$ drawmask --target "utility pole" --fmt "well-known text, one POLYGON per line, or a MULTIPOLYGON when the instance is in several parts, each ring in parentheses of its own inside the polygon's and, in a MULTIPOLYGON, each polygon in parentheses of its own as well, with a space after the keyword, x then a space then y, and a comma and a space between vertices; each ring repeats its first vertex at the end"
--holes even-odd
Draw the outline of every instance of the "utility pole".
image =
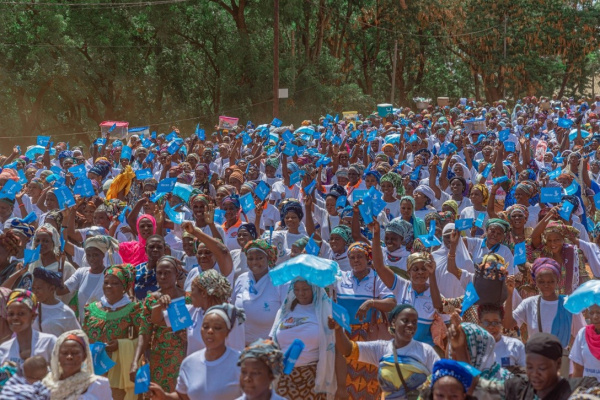
POLYGON ((274 41, 273 45, 274 57, 273 66, 274 70, 273 75, 273 116, 274 118, 278 117, 279 113, 279 0, 274 0, 274 41))
POLYGON ((397 54, 398 40, 396 40, 395 43, 394 48, 393 63, 392 80, 391 95, 390 104, 394 105, 395 91, 395 80, 396 76, 397 58, 397 54))

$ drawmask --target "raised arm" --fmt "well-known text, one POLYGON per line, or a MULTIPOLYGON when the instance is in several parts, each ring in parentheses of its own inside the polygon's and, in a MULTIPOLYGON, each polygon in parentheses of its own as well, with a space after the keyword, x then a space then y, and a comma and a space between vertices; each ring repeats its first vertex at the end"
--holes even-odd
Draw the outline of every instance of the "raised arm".
POLYGON ((372 265, 379 277, 386 286, 391 289, 394 285, 396 278, 396 276, 392 270, 384 264, 384 260, 380 237, 380 225, 374 216, 373 220, 368 227, 372 231, 373 235, 372 247, 373 261, 372 265))
POLYGON ((439 185, 441 189, 446 190, 449 184, 448 178, 447 175, 448 171, 449 163, 451 157, 447 156, 446 157, 442 165, 442 169, 441 174, 439 180, 440 185, 439 185))
POLYGON ((498 218, 497 214, 495 211, 495 201, 496 193, 500 186, 497 184, 493 184, 492 188, 490 192, 490 196, 488 200, 487 209, 488 214, 489 218, 498 218))

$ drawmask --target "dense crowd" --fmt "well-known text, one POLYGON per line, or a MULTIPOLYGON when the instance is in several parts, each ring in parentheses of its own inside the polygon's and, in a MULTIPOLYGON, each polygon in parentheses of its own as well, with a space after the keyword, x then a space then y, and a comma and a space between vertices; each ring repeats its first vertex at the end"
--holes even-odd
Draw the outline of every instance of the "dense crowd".
POLYGON ((503 100, 490 105, 461 98, 454 107, 419 103, 417 110, 381 105, 370 115, 348 112, 303 121, 298 128, 276 119, 264 125, 239 124, 224 116, 211 134, 198 126, 193 134, 152 132, 110 123, 88 149, 40 135, 36 144, 0 158, 0 399, 174 399, 189 400, 424 399, 515 399, 530 400, 597 399, 600 395, 600 288, 600 209, 600 96, 590 100, 527 97, 510 106, 503 100))

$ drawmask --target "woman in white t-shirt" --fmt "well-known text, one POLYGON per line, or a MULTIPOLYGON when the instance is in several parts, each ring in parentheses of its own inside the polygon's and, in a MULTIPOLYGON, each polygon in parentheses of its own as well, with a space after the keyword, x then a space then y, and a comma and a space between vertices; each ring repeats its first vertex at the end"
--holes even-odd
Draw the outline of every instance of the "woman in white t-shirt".
POLYGON ((271 400, 287 400, 276 394, 272 386, 273 381, 277 379, 283 371, 283 354, 275 343, 269 340, 258 340, 247 347, 241 352, 238 364, 240 367, 240 388, 245 394, 235 400, 259 400, 268 398, 271 400))
MULTIPOLYGON (((472 205, 464 208, 460 213, 460 219, 470 219, 477 220, 482 212, 484 215, 483 224, 489 219, 487 208, 489 197, 489 190, 485 184, 476 184, 470 187, 469 198, 472 204, 472 205)), ((468 237, 477 237, 484 234, 483 225, 481 228, 474 225, 472 229, 466 231, 468 237)))
MULTIPOLYGON (((284 203, 281 209, 281 226, 282 230, 277 230, 272 233, 272 243, 276 245, 279 262, 284 261, 291 251, 293 243, 305 236, 307 236, 306 232, 301 223, 304 217, 304 207, 296 200, 287 199, 284 203)), ((266 238, 271 234, 266 231, 262 238, 266 238)))
POLYGON ((201 335, 206 347, 186 357, 181 364, 175 392, 166 394, 161 386, 155 383, 151 383, 150 389, 153 399, 196 400, 230 400, 239 397, 242 393, 240 386, 239 352, 230 348, 226 344, 227 338, 233 326, 238 323, 238 319, 244 319, 244 312, 229 303, 208 308, 202 322, 201 335))
POLYGON ((50 334, 42 333, 32 329, 32 324, 36 316, 38 304, 35 294, 28 290, 21 289, 17 289, 11 292, 7 301, 7 320, 9 328, 13 333, 13 337, 0 345, 0 365, 8 361, 15 362, 20 368, 26 359, 37 355, 42 356, 48 363, 51 358, 52 350, 56 341, 56 337, 50 334))
POLYGON ((300 339, 304 344, 304 348, 297 360, 291 373, 283 376, 277 382, 276 391, 280 396, 293 400, 301 400, 322 399, 327 393, 334 395, 337 387, 335 377, 335 371, 334 332, 328 328, 327 317, 332 314, 332 308, 331 301, 324 289, 298 278, 290 285, 286 299, 278 312, 277 317, 269 335, 285 354, 296 339, 300 339))
POLYGON ((600 380, 600 305, 594 304, 587 309, 587 315, 590 321, 590 324, 579 330, 572 345, 569 357, 573 364, 573 368, 572 377, 593 377, 600 380))
POLYGON ((38 331, 51 334, 57 337, 68 330, 81 329, 74 312, 66 305, 56 297, 56 289, 63 286, 61 275, 38 266, 33 273, 34 279, 32 289, 39 302, 38 314, 33 324, 33 328, 38 331))
POLYGON ((432 372, 434 363, 439 360, 439 357, 431 346, 413 339, 417 328, 419 315, 413 306, 406 304, 399 304, 389 314, 390 330, 393 334, 393 338, 388 341, 380 340, 364 342, 350 341, 339 325, 331 317, 329 321, 330 327, 335 330, 337 351, 348 358, 373 365, 378 368, 378 382, 385 396, 401 399, 405 399, 410 395, 418 394, 417 390, 427 379, 432 372), (402 374, 405 385, 398 378, 398 368, 402 374))
POLYGON ((531 268, 532 277, 541 295, 534 296, 524 299, 519 306, 513 310, 513 299, 512 295, 515 285, 513 275, 507 278, 508 297, 505 306, 504 326, 507 330, 526 323, 529 337, 538 332, 550 333, 556 336, 566 348, 585 323, 581 314, 572 314, 564 308, 565 295, 558 295, 557 287, 561 274, 560 266, 555 260, 548 258, 537 258, 531 268))
POLYGON ((108 379, 94 374, 92 356, 87 336, 82 330, 73 330, 64 333, 59 337, 52 352, 51 371, 41 382, 51 391, 51 398, 62 399, 95 400, 112 399, 112 394, 108 379))
POLYGON ((238 230, 237 240, 240 247, 240 249, 231 250, 231 255, 233 262, 234 275, 234 279, 236 279, 243 273, 248 271, 247 261, 245 253, 242 251, 247 243, 258 238, 258 234, 255 225, 250 223, 245 223, 247 224, 242 224, 238 230))
POLYGON ((247 257, 249 271, 240 275, 235 284, 234 291, 234 301, 236 306, 245 310, 247 317, 245 325, 245 343, 249 344, 261 338, 268 337, 279 309, 286 298, 287 290, 286 285, 274 286, 268 271, 275 265, 277 258, 276 249, 265 240, 259 239, 250 242, 245 246, 244 251, 247 257))
POLYGON ((494 352, 497 363, 502 367, 514 372, 519 370, 519 368, 525 368, 525 347, 522 341, 518 339, 502 335, 502 323, 504 315, 504 311, 501 305, 486 304, 484 305, 479 305, 477 309, 477 313, 480 326, 493 336, 495 341, 495 347, 494 352))

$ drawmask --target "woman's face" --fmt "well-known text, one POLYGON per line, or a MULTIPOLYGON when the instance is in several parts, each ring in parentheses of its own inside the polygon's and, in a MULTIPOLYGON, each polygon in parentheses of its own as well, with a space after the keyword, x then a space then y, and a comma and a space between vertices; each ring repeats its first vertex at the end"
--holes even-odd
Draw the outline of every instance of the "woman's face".
POLYGON ((413 264, 408 272, 409 272, 410 279, 413 284, 420 285, 427 284, 429 277, 429 273, 425 265, 425 262, 418 262, 413 264))
POLYGON ((462 166, 458 165, 455 165, 452 169, 452 170, 456 176, 460 177, 464 177, 464 172, 462 166))
POLYGON ((348 177, 344 176, 339 176, 338 174, 337 178, 338 184, 342 186, 346 186, 349 182, 349 181, 348 177))
POLYGON ((204 216, 206 209, 206 204, 202 201, 194 201, 192 205, 192 211, 196 220, 199 221, 204 221, 205 217, 204 216))
POLYGON ((224 204, 223 203, 222 208, 225 212, 225 219, 228 221, 236 222, 238 217, 238 211, 239 209, 234 206, 235 205, 230 202, 228 202, 224 204))
POLYGON ((229 331, 225 322, 221 316, 214 314, 210 314, 204 317, 201 329, 201 335, 207 349, 213 349, 221 347, 225 345, 225 341, 229 333, 229 331))
POLYGON ((186 236, 182 238, 182 248, 185 253, 189 256, 193 256, 194 254, 194 239, 186 236))
POLYGON ((369 189, 372 187, 376 187, 377 185, 377 179, 372 175, 367 175, 365 179, 365 183, 368 190, 369 189))
POLYGON ((32 286, 32 291, 36 296, 39 302, 46 303, 54 298, 56 287, 40 279, 34 279, 32 286))
POLYGON ((360 251, 353 251, 348 254, 349 262, 354 274, 364 273, 366 269, 368 269, 368 260, 367 256, 364 252, 360 251))
POLYGON ((200 243, 197 249, 196 258, 202 271, 212 269, 216 262, 212 253, 203 243, 200 243))
POLYGON ((512 227, 518 229, 520 229, 524 227, 527 221, 524 214, 520 212, 512 212, 510 216, 510 222, 512 227))
MULTIPOLYGON (((412 217, 413 209, 412 204, 410 201, 406 200, 401 202, 400 209, 400 213, 403 219, 408 220, 412 217)), ((415 193, 415 198, 417 195, 422 196, 420 193, 415 193)))
POLYGON ((165 248, 164 242, 157 238, 149 240, 146 244, 146 251, 149 261, 157 262, 164 254, 165 248))
POLYGON ((58 210, 59 208, 58 199, 57 201, 56 195, 52 192, 48 192, 46 196, 45 205, 48 210, 58 210))
POLYGON ((558 280, 556 276, 552 271, 546 270, 542 270, 536 274, 535 283, 541 293, 543 297, 547 297, 552 296, 555 292, 558 284, 558 280))
POLYGON ((276 170, 276 168, 270 165, 266 166, 265 167, 265 173, 268 178, 275 178, 276 170))
POLYGON ((487 242, 488 248, 490 248, 497 244, 501 243, 504 240, 505 236, 504 230, 502 228, 495 226, 491 226, 487 228, 487 242))
POLYGON ((288 230, 292 230, 294 231, 298 229, 300 225, 300 219, 298 215, 294 212, 289 211, 291 212, 287 212, 284 218, 285 224, 288 229, 288 230))
POLYGON ((600 324, 600 306, 596 305, 593 305, 588 308, 588 317, 590 321, 590 323, 596 326, 597 328, 600 324))
MULTIPOLYGON (((110 219, 106 211, 102 210, 95 210, 93 213, 93 224, 96 226, 101 226, 107 229, 110 227, 110 219)), ((144 220, 148 221, 147 219, 144 220)))
POLYGON ((290 258, 293 258, 303 253, 304 251, 304 249, 293 244, 291 249, 290 258))
POLYGON ((307 305, 312 303, 313 299, 313 292, 311 286, 307 282, 303 281, 298 281, 294 283, 294 289, 293 287, 294 294, 300 305, 307 305))
POLYGON ((404 310, 397 315, 393 322, 394 334, 396 341, 405 342, 410 342, 416 332, 418 320, 418 313, 413 309, 408 308, 404 310))
POLYGON ((386 231, 385 234, 384 239, 388 252, 392 252, 400 248, 402 244, 403 238, 399 234, 392 232, 390 232, 386 231))
POLYGON ((16 334, 23 332, 30 328, 33 320, 34 320, 37 314, 24 304, 19 302, 11 303, 7 308, 7 319, 8 325, 12 332, 16 334))
MULTIPOLYGON (((385 195, 383 196, 394 196, 395 194, 395 189, 392 183, 387 181, 381 182, 381 185, 380 185, 382 193, 385 195)), ((371 174, 369 177, 372 176, 371 174)))
POLYGON ((563 246, 564 244, 564 240, 563 236, 558 233, 556 233, 552 232, 545 235, 546 239, 546 248, 553 254, 557 254, 562 251, 563 246))
POLYGON ((517 203, 526 206, 530 205, 529 204, 529 196, 521 189, 516 189, 515 192, 514 196, 517 203))
POLYGON ((138 228, 140 236, 144 239, 146 239, 154 233, 154 228, 152 222, 152 221, 147 218, 143 218, 139 223, 139 228, 138 228))
POLYGON ((526 371, 529 381, 533 388, 535 390, 539 392, 552 387, 555 385, 558 379, 558 371, 560 370, 561 358, 555 361, 541 355, 533 353, 526 354, 526 371))
POLYGON ((262 361, 255 358, 248 358, 241 362, 240 379, 240 386, 242 390, 248 398, 261 398, 262 393, 267 393, 271 391, 270 386, 274 378, 270 368, 262 361))
POLYGON ((5 201, 0 201, 0 221, 5 221, 10 218, 13 212, 13 210, 14 206, 5 201))
POLYGON ((92 223, 93 223, 94 215, 95 210, 96 212, 96 207, 88 204, 84 204, 82 208, 82 212, 87 222, 92 223))
POLYGON ((119 278, 112 274, 108 274, 104 276, 103 287, 103 292, 106 298, 110 304, 114 304, 123 298, 125 291, 123 284, 119 278))
POLYGON ((92 269, 101 269, 104 265, 104 253, 98 249, 93 247, 89 247, 85 249, 86 258, 88 263, 92 269))
POLYGON ((355 185, 358 183, 360 176, 359 178, 359 173, 353 169, 348 172, 348 178, 350 185, 355 185))
POLYGON ((40 246, 40 254, 43 255, 50 253, 54 251, 54 245, 51 234, 46 232, 38 232, 35 236, 34 243, 34 247, 40 246))
POLYGON ((229 194, 226 189, 221 188, 217 190, 216 195, 216 200, 217 204, 221 204, 223 199, 229 195, 229 194))
POLYGON ((463 385, 456 379, 452 377, 448 376, 444 376, 436 381, 433 387, 433 400, 462 400, 466 399, 466 394, 464 390, 463 385))
POLYGON ((247 252, 247 264, 249 269, 257 279, 265 275, 268 271, 268 262, 267 255, 263 252, 257 249, 252 249, 247 252))
POLYGON ((156 269, 156 278, 157 282, 161 289, 171 288, 174 287, 177 281, 177 272, 175 266, 171 262, 167 261, 162 261, 157 264, 156 269))
POLYGON ((489 333, 493 336, 496 341, 500 340, 502 335, 502 320, 499 312, 486 312, 482 314, 479 325, 485 329, 489 333))
MULTIPOLYGON (((464 187, 461 181, 457 179, 453 179, 450 185, 450 188, 453 195, 459 195, 463 193, 464 191, 464 187)), ((462 168, 459 169, 462 171, 462 168)))
POLYGON ((346 247, 346 243, 344 239, 340 236, 337 234, 332 234, 331 236, 330 234, 330 239, 329 243, 331 248, 334 253, 339 254, 343 253, 345 251, 346 247))
POLYGON ((336 204, 336 200, 333 196, 328 196, 325 201, 325 204, 326 210, 330 216, 336 216, 337 214, 336 204))
POLYGON ((480 189, 475 188, 471 190, 470 195, 469 197, 473 205, 479 207, 483 204, 483 195, 480 189))
POLYGON ((192 169, 193 170, 195 170, 197 166, 198 162, 196 158, 192 157, 187 157, 186 161, 188 162, 192 169))
POLYGON ((29 184, 27 188, 27 193, 30 197, 35 198, 37 199, 41 194, 42 189, 36 184, 29 184))
POLYGON ((245 229, 239 229, 237 235, 237 241, 241 248, 243 249, 247 243, 253 239, 250 233, 245 229))
POLYGON ((86 354, 81 344, 73 340, 65 340, 60 347, 58 358, 62 371, 61 380, 74 375, 79 372, 80 372, 82 363, 85 361, 86 354))

